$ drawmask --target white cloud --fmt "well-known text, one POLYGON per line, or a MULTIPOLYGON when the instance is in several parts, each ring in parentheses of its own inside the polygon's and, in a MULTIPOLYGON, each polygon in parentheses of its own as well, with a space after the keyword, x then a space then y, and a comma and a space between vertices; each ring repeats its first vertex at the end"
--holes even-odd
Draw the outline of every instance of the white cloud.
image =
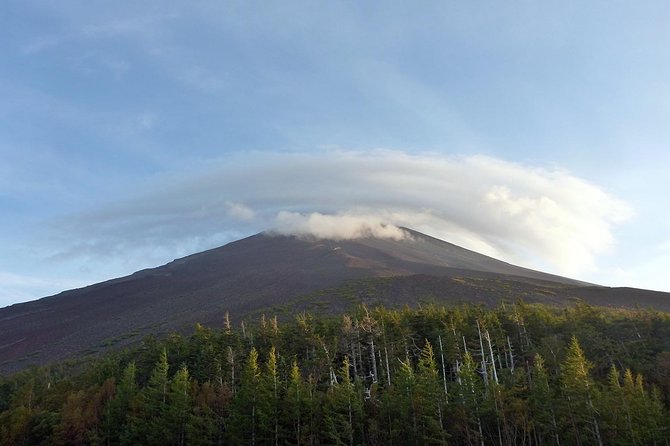
POLYGON ((408 237, 408 233, 378 217, 367 215, 346 214, 326 215, 319 213, 302 214, 294 212, 281 211, 277 216, 277 226, 275 231, 281 234, 308 235, 318 238, 341 240, 370 237, 400 240, 408 237))
MULTIPOLYGON (((340 238, 362 235, 399 236, 394 226, 406 226, 504 260, 565 274, 581 274, 594 270, 596 257, 615 243, 611 228, 631 215, 628 206, 595 185, 559 169, 538 168, 484 156, 448 157, 436 154, 414 155, 399 151, 381 150, 366 153, 340 150, 327 150, 320 153, 275 153, 261 152, 228 157, 224 160, 208 160, 181 173, 166 176, 141 197, 123 200, 104 209, 73 217, 63 222, 65 238, 76 235, 87 248, 87 255, 175 246, 197 237, 203 249, 223 242, 225 236, 242 235, 274 228, 281 232, 291 231, 340 238)), ((64 249, 75 256, 76 248, 64 249)))
POLYGON ((234 218, 240 220, 247 221, 254 220, 255 214, 253 210, 244 204, 232 202, 226 202, 229 209, 229 215, 234 218))

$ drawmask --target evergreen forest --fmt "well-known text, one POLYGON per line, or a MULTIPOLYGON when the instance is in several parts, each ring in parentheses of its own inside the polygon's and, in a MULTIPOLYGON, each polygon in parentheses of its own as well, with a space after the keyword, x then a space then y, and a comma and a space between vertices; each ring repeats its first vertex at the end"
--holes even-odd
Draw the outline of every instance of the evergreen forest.
POLYGON ((398 309, 360 307, 340 316, 320 316, 302 313, 287 321, 270 316, 240 322, 226 316, 217 330, 197 325, 190 336, 174 334, 161 339, 145 338, 139 346, 72 363, 36 368, 0 378, 0 445, 449 445, 667 445, 670 441, 670 314, 644 309, 630 310, 595 307, 579 302, 565 308, 520 302, 489 308, 471 305, 444 307, 435 305, 398 309))

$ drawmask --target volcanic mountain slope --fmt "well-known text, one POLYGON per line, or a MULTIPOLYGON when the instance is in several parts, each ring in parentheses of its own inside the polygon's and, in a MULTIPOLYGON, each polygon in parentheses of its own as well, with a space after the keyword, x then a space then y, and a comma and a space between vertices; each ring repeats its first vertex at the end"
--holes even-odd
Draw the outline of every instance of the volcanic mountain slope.
POLYGON ((469 302, 494 304, 503 299, 549 302, 565 304, 575 297, 600 305, 632 306, 641 305, 670 311, 670 294, 649 291, 598 287, 573 280, 515 266, 410 230, 405 230, 407 237, 401 240, 369 238, 342 241, 309 239, 261 233, 214 249, 179 259, 160 267, 140 271, 131 275, 34 301, 0 309, 0 372, 7 373, 33 365, 97 353, 106 349, 138 341, 145 335, 188 330, 197 322, 220 327, 227 311, 234 321, 255 316, 262 312, 287 317, 299 311, 338 312, 356 304, 415 305, 421 300, 444 302, 469 302))

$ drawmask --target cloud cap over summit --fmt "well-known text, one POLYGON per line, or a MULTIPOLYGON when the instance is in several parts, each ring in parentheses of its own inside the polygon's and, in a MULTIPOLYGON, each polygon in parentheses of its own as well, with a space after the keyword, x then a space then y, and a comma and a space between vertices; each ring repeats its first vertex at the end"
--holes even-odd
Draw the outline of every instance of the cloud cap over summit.
POLYGON ((275 229, 278 233, 303 233, 332 238, 350 238, 363 235, 403 237, 393 226, 411 227, 481 252, 526 265, 539 265, 563 274, 584 274, 595 268, 595 257, 613 245, 612 226, 631 216, 628 206, 602 189, 561 169, 539 168, 483 156, 446 157, 436 154, 415 155, 393 150, 379 150, 367 153, 341 150, 325 150, 319 153, 261 153, 212 161, 206 166, 192 166, 192 172, 158 178, 150 189, 136 197, 124 198, 105 208, 73 216, 63 221, 63 233, 70 239, 76 232, 80 241, 65 248, 62 255, 75 256, 85 253, 103 256, 109 252, 141 250, 159 246, 188 246, 209 247, 230 231, 275 229))

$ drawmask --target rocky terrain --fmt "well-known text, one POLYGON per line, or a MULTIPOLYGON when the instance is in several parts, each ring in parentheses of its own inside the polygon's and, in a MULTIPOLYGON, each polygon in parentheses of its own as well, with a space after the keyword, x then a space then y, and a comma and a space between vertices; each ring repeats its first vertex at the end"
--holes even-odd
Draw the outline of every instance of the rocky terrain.
POLYGON ((650 307, 670 312, 670 294, 629 288, 607 288, 515 266, 407 229, 408 236, 401 240, 369 238, 343 241, 310 239, 261 233, 220 247, 176 260, 160 267, 139 271, 131 275, 37 300, 0 309, 0 373, 9 373, 34 365, 97 354, 106 350, 137 342, 148 334, 163 335, 175 331, 190 331, 196 322, 219 328, 227 312, 235 323, 257 317, 262 313, 288 319, 301 310, 319 313, 336 313, 358 304, 396 306, 414 306, 429 302, 452 303, 466 302, 490 305, 518 299, 563 305, 579 300, 598 305, 625 307, 650 307))

